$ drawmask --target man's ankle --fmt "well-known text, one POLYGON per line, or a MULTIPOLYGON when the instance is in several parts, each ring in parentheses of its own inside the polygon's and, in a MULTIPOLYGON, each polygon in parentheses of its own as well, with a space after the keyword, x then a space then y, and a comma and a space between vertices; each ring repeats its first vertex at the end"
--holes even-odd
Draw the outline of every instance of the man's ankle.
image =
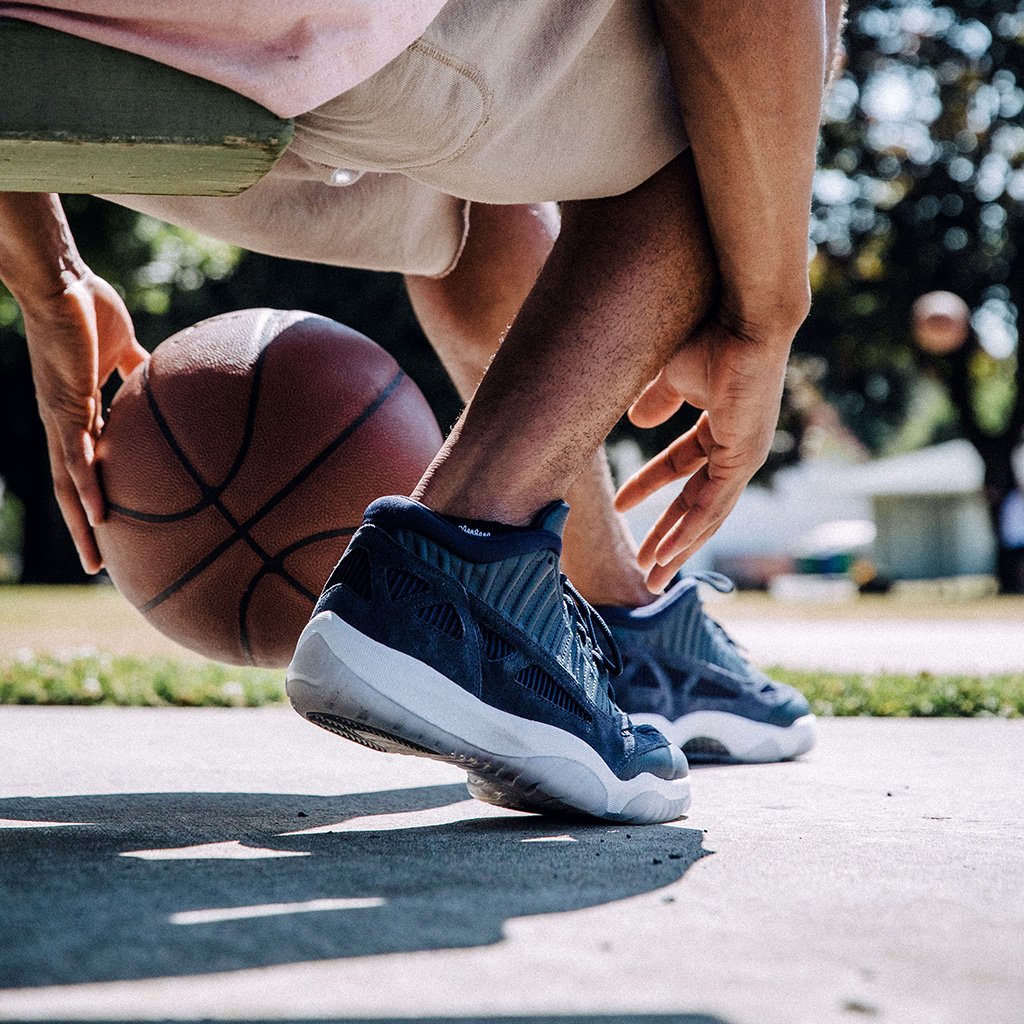
POLYGON ((471 494, 469 489, 451 489, 434 484, 432 480, 428 480, 413 492, 412 497, 437 514, 450 519, 483 522, 509 527, 527 527, 539 512, 559 496, 536 499, 532 501, 512 500, 500 495, 482 494, 475 488, 471 494))
POLYGON ((566 574, 588 602, 594 606, 612 606, 630 609, 646 606, 656 600, 658 595, 651 593, 646 587, 643 576, 638 566, 635 573, 625 573, 621 575, 595 575, 589 572, 584 574, 574 573, 566 569, 566 574))

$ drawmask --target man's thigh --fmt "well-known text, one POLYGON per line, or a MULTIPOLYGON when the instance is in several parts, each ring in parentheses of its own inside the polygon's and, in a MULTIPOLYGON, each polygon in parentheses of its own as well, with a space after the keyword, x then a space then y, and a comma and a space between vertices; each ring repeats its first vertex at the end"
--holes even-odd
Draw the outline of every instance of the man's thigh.
POLYGON ((270 255, 332 265, 431 276, 443 276, 457 263, 468 229, 468 203, 400 174, 367 173, 348 185, 329 184, 335 168, 305 161, 289 151, 267 176, 240 195, 230 197, 152 196, 110 196, 105 198, 179 226, 189 228, 245 248, 270 255))
POLYGON ((477 0, 450 0, 421 38, 372 78, 298 119, 292 151, 319 163, 348 169, 401 173, 447 193, 482 202, 504 204, 591 198, 625 193, 646 180, 687 146, 664 55, 649 0, 588 0, 584 3, 552 3, 548 0, 518 0, 514 3, 481 3, 477 0))
POLYGON ((467 198, 501 204, 589 198, 625 192, 645 181, 687 146, 648 0, 590 0, 582 4, 531 0, 497 4, 451 0, 421 39, 371 79, 297 120, 295 141, 267 177, 237 197, 112 196, 112 201, 259 252, 320 263, 441 277, 454 267, 464 246, 469 222, 467 198))

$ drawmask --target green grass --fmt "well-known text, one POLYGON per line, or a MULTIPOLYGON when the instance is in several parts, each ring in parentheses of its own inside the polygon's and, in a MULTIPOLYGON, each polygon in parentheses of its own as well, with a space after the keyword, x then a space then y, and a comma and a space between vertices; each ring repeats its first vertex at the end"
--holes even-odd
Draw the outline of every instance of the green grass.
POLYGON ((184 662, 172 659, 101 654, 31 655, 0 661, 0 704, 65 705, 95 705, 149 707, 257 707, 283 702, 283 671, 235 668, 210 662, 184 662))
POLYGON ((915 674, 871 673, 833 673, 776 668, 769 670, 773 677, 797 687, 806 695, 815 713, 822 716, 933 717, 1024 717, 1024 674, 1018 673, 985 676, 941 675, 924 672, 915 674))
MULTIPOLYGON (((0 660, 0 704, 219 707, 257 707, 281 703, 284 699, 282 671, 242 669, 206 662, 192 663, 173 659, 88 653, 64 656, 42 655, 0 660)), ((838 674, 775 668, 770 674, 801 689, 808 697, 815 713, 823 716, 1024 717, 1024 673, 983 677, 922 674, 838 674)))

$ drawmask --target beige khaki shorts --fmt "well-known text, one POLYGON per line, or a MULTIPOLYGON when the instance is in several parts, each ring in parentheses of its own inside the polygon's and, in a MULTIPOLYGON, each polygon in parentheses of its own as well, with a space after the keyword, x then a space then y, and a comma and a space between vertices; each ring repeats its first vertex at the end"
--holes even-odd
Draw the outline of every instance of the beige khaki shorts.
POLYGON ((265 178, 237 198, 112 197, 128 206, 260 252, 328 264, 438 276, 455 266, 468 230, 470 201, 505 204, 581 199, 620 194, 642 183, 687 146, 648 0, 451 0, 418 41, 367 81, 297 119, 294 140, 285 156, 265 178))

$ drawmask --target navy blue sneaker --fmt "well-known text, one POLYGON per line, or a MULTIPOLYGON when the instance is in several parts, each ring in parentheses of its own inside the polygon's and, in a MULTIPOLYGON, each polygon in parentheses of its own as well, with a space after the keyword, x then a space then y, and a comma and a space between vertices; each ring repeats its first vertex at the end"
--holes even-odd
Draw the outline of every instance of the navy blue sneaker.
POLYGON ((466 768, 472 794, 487 801, 526 810, 581 813, 608 820, 649 823, 678 819, 691 802, 686 760, 679 749, 650 726, 635 726, 611 699, 608 679, 622 667, 609 630, 559 571, 561 532, 569 507, 559 501, 542 510, 529 528, 519 529, 492 524, 456 523, 405 497, 375 500, 329 580, 301 637, 287 674, 287 691, 295 709, 308 720, 343 737, 378 750, 436 758, 466 768))
POLYGON ((635 721, 653 725, 679 745, 691 761, 769 762, 794 758, 808 751, 816 741, 815 719, 804 696, 792 687, 773 680, 751 665, 722 627, 707 614, 697 590, 701 580, 723 591, 732 590, 732 582, 721 574, 705 573, 681 579, 650 606, 632 610, 611 607, 599 609, 620 648, 624 671, 615 682, 616 699, 635 721))

